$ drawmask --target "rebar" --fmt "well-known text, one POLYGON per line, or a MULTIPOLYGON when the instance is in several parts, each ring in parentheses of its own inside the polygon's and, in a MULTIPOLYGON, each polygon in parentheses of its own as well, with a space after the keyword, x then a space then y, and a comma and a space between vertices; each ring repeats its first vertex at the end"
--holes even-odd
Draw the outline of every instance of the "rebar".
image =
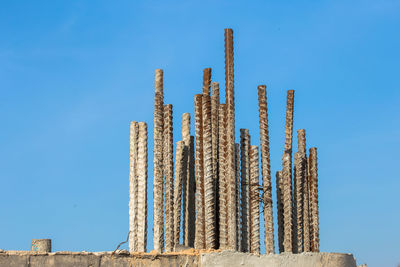
POLYGON ((164 157, 164 161, 163 168, 164 166, 165 188, 165 251, 169 252, 173 251, 174 247, 174 207, 173 203, 174 203, 173 166, 173 113, 171 104, 166 104, 168 105, 164 105, 164 149, 163 153, 164 157))
POLYGON ((183 181, 186 180, 187 168, 187 147, 183 141, 178 141, 176 145, 175 169, 174 193, 174 244, 175 246, 180 244, 180 231, 181 215, 182 195, 182 191, 183 181))
POLYGON ((284 218, 283 211, 284 213, 283 198, 283 182, 282 171, 277 171, 276 174, 276 183, 277 203, 277 211, 278 231, 278 245, 279 251, 280 253, 284 252, 284 244, 283 246, 284 238, 284 218))
POLYGON ((219 206, 219 244, 221 249, 227 248, 228 242, 227 235, 228 231, 227 218, 227 191, 226 174, 227 140, 227 135, 226 128, 227 130, 226 115, 226 104, 220 104, 219 107, 219 149, 218 153, 219 155, 218 159, 219 163, 218 165, 219 169, 218 184, 218 190, 219 200, 218 198, 219 206))
MULTIPOLYGON (((241 189, 241 183, 240 174, 241 176, 240 169, 240 144, 236 143, 235 144, 235 172, 236 182, 235 180, 236 188, 236 232, 241 234, 241 207, 240 203, 241 199, 241 193, 240 195, 241 189)), ((237 251, 241 251, 241 235, 239 234, 237 236, 237 240, 236 249, 237 251)))
POLYGON ((132 252, 137 251, 137 213, 138 209, 137 204, 138 190, 137 169, 138 147, 138 139, 139 131, 137 122, 133 121, 130 124, 130 155, 129 178, 129 233, 130 231, 129 238, 129 250, 132 252))
POLYGON ((205 68, 203 71, 203 96, 207 96, 206 95, 210 96, 211 77, 211 68, 205 68))
POLYGON ((190 247, 194 247, 195 227, 195 186, 194 163, 194 140, 193 136, 190 136, 190 113, 184 113, 182 116, 182 139, 187 149, 186 158, 186 174, 183 176, 186 178, 183 182, 183 228, 183 242, 185 246, 190 247))
POLYGON ((269 140, 268 117, 267 103, 266 86, 261 84, 258 88, 259 119, 260 133, 260 144, 261 156, 262 176, 263 196, 262 200, 264 205, 264 214, 265 236, 265 244, 266 254, 274 254, 274 240, 273 217, 272 194, 271 178, 270 155, 269 140))
POLYGON ((163 199, 163 151, 163 109, 164 105, 163 90, 163 72, 160 68, 155 71, 155 95, 154 118, 154 164, 153 199, 154 197, 153 205, 154 217, 153 238, 154 250, 160 253, 164 247, 164 232, 163 199))
POLYGON ((295 230, 296 228, 295 236, 294 236, 297 242, 295 244, 294 250, 297 254, 303 251, 302 243, 303 245, 303 218, 304 210, 303 212, 304 204, 304 198, 303 200, 304 192, 304 162, 303 153, 297 152, 294 156, 294 197, 294 208, 296 221, 295 230))
POLYGON ((148 164, 147 133, 147 124, 144 122, 139 122, 138 125, 139 132, 138 139, 138 151, 137 170, 138 190, 137 215, 138 213, 137 224, 138 224, 137 231, 137 251, 142 252, 146 252, 147 242, 147 184, 148 174, 147 170, 148 164))
POLYGON ((256 254, 260 254, 260 224, 259 189, 259 151, 258 146, 251 145, 250 148, 250 187, 249 185, 250 196, 250 252, 256 254))
POLYGON ((202 109, 202 96, 203 95, 199 94, 195 96, 195 140, 196 174, 196 215, 195 238, 195 249, 205 249, 205 226, 204 193, 204 176, 203 137, 202 109))
POLYGON ((309 161, 310 185, 311 183, 310 190, 311 194, 310 195, 311 199, 310 200, 310 205, 312 206, 311 213, 312 235, 311 237, 312 241, 312 252, 319 252, 319 221, 318 198, 318 181, 317 158, 317 148, 313 147, 309 149, 309 161))
POLYGON ((205 233, 206 249, 214 249, 215 247, 216 238, 215 223, 216 225, 215 216, 215 185, 212 155, 212 142, 211 119, 211 99, 210 95, 203 95, 202 99, 203 129, 203 133, 204 173, 204 199, 205 221, 205 233))
POLYGON ((291 166, 291 158, 289 153, 285 151, 283 158, 283 168, 282 172, 283 180, 283 192, 284 224, 284 239, 283 243, 285 252, 293 252, 293 225, 292 221, 293 217, 292 210, 293 206, 292 205, 292 191, 291 166))
POLYGON ((227 177, 226 177, 228 192, 228 247, 235 251, 237 242, 236 223, 236 201, 235 170, 235 114, 234 91, 234 73, 233 50, 233 33, 232 29, 225 29, 225 87, 227 111, 227 172, 227 177))
POLYGON ((241 171, 241 227, 241 246, 242 252, 250 252, 250 212, 249 214, 250 206, 250 193, 249 189, 250 179, 250 162, 249 158, 250 152, 250 137, 248 129, 240 129, 240 133, 241 171))

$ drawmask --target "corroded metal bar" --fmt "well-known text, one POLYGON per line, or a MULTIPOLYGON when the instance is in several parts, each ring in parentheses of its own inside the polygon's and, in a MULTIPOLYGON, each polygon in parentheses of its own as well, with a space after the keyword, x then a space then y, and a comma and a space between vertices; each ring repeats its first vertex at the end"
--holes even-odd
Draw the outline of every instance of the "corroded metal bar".
POLYGON ((293 225, 292 221, 293 217, 292 210, 293 206, 292 205, 292 181, 291 176, 292 178, 291 161, 291 157, 289 153, 285 151, 283 158, 283 168, 282 172, 283 180, 283 202, 284 214, 284 239, 283 243, 285 252, 293 252, 293 245, 292 241, 293 237, 293 225))
POLYGON ((271 178, 270 155, 269 140, 268 117, 267 103, 266 86, 261 84, 258 88, 259 119, 260 133, 260 144, 261 156, 262 176, 263 196, 262 200, 264 205, 264 214, 265 236, 265 241, 266 254, 274 254, 274 240, 273 217, 272 194, 271 178))
POLYGON ((308 168, 307 157, 306 155, 302 155, 303 164, 304 182, 304 193, 303 197, 304 201, 303 218, 303 251, 306 252, 310 252, 311 250, 310 237, 310 207, 309 202, 310 204, 309 181, 308 168))
POLYGON ((174 204, 174 197, 173 192, 174 188, 173 183, 173 132, 173 113, 171 104, 166 104, 168 105, 164 105, 164 149, 163 153, 164 157, 164 161, 163 168, 164 166, 165 188, 165 251, 168 252, 173 251, 174 247, 174 221, 174 204))
POLYGON ((259 198, 259 151, 258 146, 251 145, 250 148, 250 184, 249 188, 250 192, 250 253, 260 254, 260 221, 259 198))
POLYGON ((285 130, 285 152, 289 152, 291 157, 292 149, 293 129, 293 122, 294 102, 294 90, 288 90, 287 93, 286 117, 285 130))
MULTIPOLYGON (((241 233, 241 207, 240 202, 241 196, 240 191, 241 193, 241 185, 240 180, 241 182, 240 175, 241 177, 240 168, 240 144, 236 143, 235 144, 235 171, 236 183, 235 181, 236 187, 236 231, 237 233, 241 233)), ((238 234, 236 247, 237 251, 241 251, 241 236, 242 235, 238 234)))
POLYGON ((154 118, 154 165, 153 198, 154 198, 153 205, 154 217, 153 238, 154 250, 160 253, 164 247, 164 235, 163 196, 164 192, 163 187, 163 108, 164 104, 163 83, 163 72, 160 68, 155 71, 155 95, 154 118))
POLYGON ((283 209, 284 211, 283 202, 283 182, 282 171, 277 171, 276 174, 276 182, 277 202, 277 211, 278 231, 278 243, 279 251, 280 253, 284 252, 284 248, 283 244, 284 238, 284 224, 283 209))
POLYGON ((312 252, 319 252, 319 222, 318 199, 318 181, 317 158, 317 148, 313 147, 309 149, 309 161, 310 167, 309 165, 310 183, 310 193, 311 191, 310 198, 311 196, 310 202, 311 207, 312 205, 311 213, 312 235, 311 237, 312 241, 312 252))
POLYGON ((182 197, 182 188, 183 182, 186 178, 187 172, 187 148, 185 145, 184 141, 178 141, 176 145, 175 169, 174 193, 174 246, 180 244, 179 240, 180 236, 181 211, 182 197))
POLYGON ((137 122, 133 121, 130 124, 130 155, 129 178, 129 250, 132 252, 137 251, 137 213, 138 209, 137 204, 138 189, 137 172, 138 143, 138 139, 139 131, 137 122))
POLYGON ((142 252, 146 252, 147 240, 147 184, 148 174, 147 170, 148 166, 147 132, 147 124, 144 122, 139 122, 138 125, 139 132, 138 139, 138 157, 137 164, 138 196, 138 200, 137 204, 138 212, 137 221, 138 225, 137 230, 137 245, 138 243, 137 251, 142 252))
POLYGON ((187 149, 186 158, 187 156, 186 163, 187 164, 185 178, 183 182, 183 228, 183 242, 185 246, 190 247, 194 247, 195 227, 195 186, 194 163, 194 143, 193 136, 190 136, 190 113, 184 113, 182 116, 182 139, 187 149))
POLYGON ((207 96, 206 95, 210 96, 211 77, 211 68, 205 68, 203 71, 203 96, 207 96))
POLYGON ((218 150, 219 155, 218 159, 219 163, 218 165, 219 169, 218 184, 218 190, 219 200, 218 198, 219 206, 219 240, 220 248, 223 249, 227 248, 228 241, 227 237, 227 233, 228 229, 227 226, 227 195, 226 172, 226 159, 227 155, 226 150, 227 141, 226 124, 226 108, 225 104, 220 104, 219 107, 219 152, 218 150))
POLYGON ((218 159, 219 155, 218 153, 218 149, 219 119, 219 114, 218 116, 219 108, 219 101, 220 103, 219 94, 219 84, 213 81, 212 85, 211 108, 211 120, 212 142, 212 162, 213 172, 214 184, 215 200, 216 222, 216 243, 215 245, 217 249, 219 246, 219 193, 217 189, 219 185, 218 184, 218 159))
POLYGON ((304 159, 302 153, 298 152, 294 156, 294 169, 295 173, 294 178, 294 205, 295 219, 296 217, 294 228, 296 230, 294 234, 294 238, 297 242, 294 242, 294 250, 297 254, 303 251, 302 245, 303 243, 303 216, 304 212, 303 210, 304 198, 303 200, 304 192, 304 166, 303 168, 304 163, 304 159))
POLYGON ((204 199, 205 221, 205 233, 206 249, 214 249, 216 241, 216 231, 215 224, 216 226, 215 214, 215 184, 212 155, 212 142, 211 119, 211 99, 210 95, 203 95, 202 100, 203 133, 204 173, 204 199))
POLYGON ((226 94, 227 116, 227 177, 226 177, 228 192, 228 247, 235 251, 237 242, 236 223, 236 197, 235 174, 235 114, 234 91, 234 73, 233 50, 233 33, 232 29, 225 29, 225 88, 226 94))
POLYGON ((248 129, 240 129, 241 163, 241 219, 242 225, 241 232, 241 246, 242 252, 250 252, 250 212, 249 214, 250 206, 250 193, 249 189, 250 179, 250 162, 249 158, 250 152, 250 137, 248 129))
POLYGON ((299 129, 298 131, 297 129, 298 145, 298 152, 302 154, 306 155, 306 143, 305 130, 303 129, 299 129))
POLYGON ((195 249, 205 249, 205 226, 204 193, 204 168, 203 141, 203 134, 202 111, 202 96, 202 94, 195 95, 195 139, 196 175, 196 215, 195 238, 195 249))

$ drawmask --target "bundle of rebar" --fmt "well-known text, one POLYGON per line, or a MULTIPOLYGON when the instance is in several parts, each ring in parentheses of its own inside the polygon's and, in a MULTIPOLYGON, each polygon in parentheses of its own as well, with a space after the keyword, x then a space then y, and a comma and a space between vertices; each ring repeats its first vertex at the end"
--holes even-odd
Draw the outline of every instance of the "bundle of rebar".
MULTIPOLYGON (((264 241, 266 254, 275 254, 272 189, 267 98, 267 89, 265 85, 257 86, 260 144, 253 145, 249 130, 245 128, 240 129, 240 142, 236 144, 235 119, 233 29, 225 29, 225 102, 221 103, 219 82, 212 81, 212 68, 203 69, 203 81, 200 92, 194 96, 194 135, 190 134, 191 124, 191 114, 186 112, 182 116, 182 139, 176 142, 174 157, 173 120, 173 105, 164 103, 163 70, 159 69, 155 70, 154 127, 153 229, 153 240, 154 250, 159 253, 175 251, 181 247, 212 250, 216 249, 231 250, 260 254, 261 242, 260 222, 262 217, 264 224, 264 241), (259 162, 261 157, 261 177, 259 162)), ((318 195, 317 149, 312 146, 307 156, 305 129, 297 130, 298 150, 293 156, 293 144, 294 90, 287 90, 287 98, 284 146, 280 171, 276 172, 277 222, 278 242, 276 247, 282 252, 299 253, 309 251, 319 252, 319 218, 318 195)), ((129 251, 134 252, 146 252, 147 243, 147 123, 132 121, 130 127, 129 203, 129 251)))

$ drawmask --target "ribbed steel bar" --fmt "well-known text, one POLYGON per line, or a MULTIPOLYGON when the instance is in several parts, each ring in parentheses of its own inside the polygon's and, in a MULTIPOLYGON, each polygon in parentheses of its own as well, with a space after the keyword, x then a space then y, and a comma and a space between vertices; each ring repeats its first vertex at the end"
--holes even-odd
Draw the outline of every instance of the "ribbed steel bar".
POLYGON ((303 153, 297 152, 294 156, 294 197, 294 208, 296 221, 294 238, 296 239, 294 250, 297 253, 301 253, 303 250, 302 243, 303 245, 303 218, 304 210, 303 212, 304 198, 303 200, 304 192, 304 162, 303 153))
POLYGON ((263 196, 262 200, 264 205, 264 214, 265 236, 264 240, 265 244, 266 254, 275 254, 274 241, 273 216, 272 195, 271 177, 270 156, 269 140, 268 117, 267 103, 266 86, 264 85, 259 85, 258 88, 259 121, 260 131, 260 144, 261 156, 262 176, 263 196))
POLYGON ((280 253, 284 252, 284 248, 283 244, 284 238, 284 218, 283 213, 284 209, 283 202, 283 182, 282 171, 277 171, 276 174, 276 182, 277 202, 277 211, 278 231, 278 243, 279 251, 280 253))
POLYGON ((236 187, 236 231, 238 234, 236 247, 237 251, 241 251, 241 235, 238 233, 241 233, 241 207, 240 203, 241 199, 241 193, 240 195, 241 189, 241 182, 240 175, 241 177, 240 168, 240 144, 236 143, 235 144, 235 171, 236 183, 235 181, 236 187))
POLYGON ((306 155, 306 144, 305 129, 299 129, 298 131, 297 129, 298 148, 298 152, 302 154, 306 155))
POLYGON ((216 241, 216 231, 215 224, 216 226, 215 214, 215 185, 213 165, 212 152, 212 142, 211 119, 211 99, 210 95, 203 95, 202 100, 203 133, 204 173, 204 199, 205 221, 205 233, 206 249, 214 249, 216 241))
POLYGON ((215 247, 218 248, 219 246, 219 193, 217 189, 219 185, 218 184, 218 156, 219 158, 218 149, 218 144, 219 138, 218 140, 219 128, 219 114, 218 116, 219 108, 219 101, 220 103, 219 94, 219 85, 217 82, 213 82, 212 85, 211 108, 211 120, 212 142, 212 160, 213 172, 214 184, 215 200, 216 222, 216 240, 215 247))
POLYGON ((243 252, 250 252, 250 215, 249 211, 250 207, 250 193, 249 189, 250 179, 250 162, 249 158, 250 152, 250 137, 248 129, 240 129, 240 133, 241 171, 241 233, 241 248, 243 252))
POLYGON ((206 95, 210 96, 211 78, 211 68, 205 68, 203 71, 203 96, 207 96, 206 95))
POLYGON ((234 91, 234 84, 233 39, 233 33, 232 29, 225 29, 225 87, 227 111, 227 138, 227 179, 226 177, 228 192, 228 247, 235 251, 237 242, 236 223, 236 197, 235 174, 235 114, 234 91))
POLYGON ((287 93, 286 117, 285 130, 285 152, 289 152, 291 157, 292 150, 293 130, 293 122, 294 102, 294 90, 288 90, 287 93))
POLYGON ((219 206, 219 244, 221 249, 227 248, 228 241, 227 236, 228 229, 227 220, 227 195, 226 172, 226 161, 227 153, 226 149, 227 143, 227 135, 226 131, 227 127, 226 118, 226 108, 225 104, 220 104, 219 107, 219 152, 218 150, 219 155, 218 159, 219 163, 218 165, 219 169, 218 184, 218 190, 219 200, 218 198, 219 206))
POLYGON ((310 204, 312 207, 311 211, 312 237, 311 235, 312 243, 312 252, 319 252, 319 223, 318 190, 318 181, 317 158, 317 148, 313 147, 309 149, 309 161, 310 167, 309 165, 310 175, 310 185, 311 183, 310 189, 311 195, 310 204))
POLYGON ((285 252, 293 252, 293 225, 292 221, 293 217, 292 211, 293 207, 292 198, 292 189, 291 191, 292 186, 291 175, 292 171, 290 165, 291 167, 291 157, 289 153, 285 151, 283 158, 283 168, 282 172, 283 178, 283 197, 284 219, 284 239, 283 243, 285 252))
POLYGON ((186 178, 183 182, 183 228, 183 242, 185 246, 190 247, 194 247, 195 227, 195 188, 194 165, 194 145, 190 135, 190 113, 184 113, 182 116, 182 139, 187 149, 186 158, 186 174, 183 176, 186 178))
POLYGON ((174 196, 173 192, 174 188, 173 183, 173 143, 173 113, 171 104, 166 104, 168 105, 164 105, 164 151, 163 153, 164 157, 164 161, 163 168, 164 166, 165 188, 165 251, 168 252, 173 251, 174 247, 174 207, 174 196))
POLYGON ((180 230, 181 216, 182 194, 182 190, 183 182, 186 178, 187 170, 187 148, 185 145, 184 141, 178 141, 176 145, 175 169, 174 192, 174 242, 175 246, 180 244, 180 230))
POLYGON ((164 245, 164 235, 163 196, 164 192, 163 187, 163 109, 164 105, 163 82, 163 72, 160 68, 155 71, 155 95, 154 118, 154 156, 153 199, 154 197, 153 205, 154 217, 153 238, 154 250, 159 253, 163 251, 164 245))
POLYGON ((260 254, 260 222, 259 193, 259 151, 258 146, 251 145, 250 148, 250 184, 249 188, 250 192, 250 252, 256 254, 260 254))
POLYGON ((204 193, 204 165, 203 142, 203 134, 202 111, 202 96, 202 94, 195 95, 195 139, 196 175, 196 215, 195 238, 195 249, 205 249, 205 226, 204 193))
POLYGON ((139 132, 138 139, 138 152, 137 169, 138 191, 138 203, 137 207, 138 211, 137 221, 138 225, 137 230, 137 245, 138 243, 137 251, 142 252, 146 252, 147 240, 147 188, 148 170, 147 172, 148 164, 148 159, 147 136, 147 124, 144 122, 139 122, 138 125, 139 132))
POLYGON ((138 192, 137 169, 137 161, 138 153, 137 149, 138 143, 138 137, 139 131, 137 122, 133 121, 130 124, 130 155, 129 178, 129 250, 132 252, 137 251, 137 196, 138 192))

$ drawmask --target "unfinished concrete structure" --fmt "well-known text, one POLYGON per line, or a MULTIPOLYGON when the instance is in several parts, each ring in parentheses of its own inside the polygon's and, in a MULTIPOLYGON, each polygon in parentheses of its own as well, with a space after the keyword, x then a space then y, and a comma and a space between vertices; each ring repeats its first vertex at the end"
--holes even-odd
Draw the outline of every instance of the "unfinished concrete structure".
POLYGON ((148 225, 147 220, 147 171, 148 161, 147 123, 131 121, 130 130, 129 200, 129 251, 121 251, 94 253, 50 252, 52 248, 29 252, 0 252, 0 266, 202 266, 350 266, 355 266, 354 258, 350 254, 319 253, 319 226, 317 148, 311 147, 307 156, 305 129, 298 130, 298 151, 294 155, 294 169, 293 164, 293 144, 294 89, 287 91, 285 136, 281 171, 276 172, 276 182, 278 234, 277 246, 281 254, 275 256, 270 154, 267 100, 267 90, 265 85, 258 85, 258 100, 260 139, 260 146, 251 143, 251 137, 248 129, 240 129, 240 144, 236 143, 233 55, 233 30, 225 29, 225 103, 221 103, 219 83, 211 81, 211 68, 204 69, 201 93, 194 96, 194 136, 190 134, 191 122, 190 112, 182 115, 182 139, 176 143, 174 163, 173 128, 173 106, 164 103, 163 70, 159 69, 155 71, 154 116, 153 237, 153 251, 146 254, 148 225), (264 219, 265 255, 260 255, 260 214, 264 219), (261 178, 259 161, 261 155, 261 178))

